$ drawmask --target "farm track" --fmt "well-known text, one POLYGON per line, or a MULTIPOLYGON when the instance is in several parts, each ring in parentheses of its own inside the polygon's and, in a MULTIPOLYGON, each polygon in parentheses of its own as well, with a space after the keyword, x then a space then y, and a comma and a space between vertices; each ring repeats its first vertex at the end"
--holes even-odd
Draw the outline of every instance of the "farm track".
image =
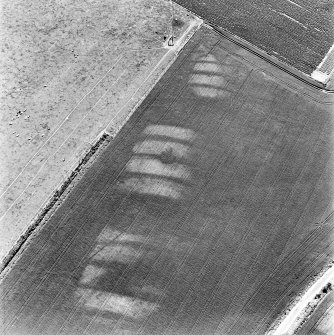
POLYGON ((329 124, 332 120, 329 107, 304 96, 310 89, 291 77, 291 83, 299 89, 292 90, 261 71, 261 60, 256 67, 234 55, 230 44, 224 49, 225 40, 204 26, 189 42, 178 58, 124 127, 62 202, 3 278, 1 298, 8 307, 5 320, 6 334, 18 334, 23 331, 28 334, 166 334, 262 334, 292 299, 325 266, 333 254, 333 245, 329 238, 334 226, 331 217, 325 222, 332 197, 330 184, 332 167, 329 124), (164 156, 163 148, 172 148, 172 156, 164 156))

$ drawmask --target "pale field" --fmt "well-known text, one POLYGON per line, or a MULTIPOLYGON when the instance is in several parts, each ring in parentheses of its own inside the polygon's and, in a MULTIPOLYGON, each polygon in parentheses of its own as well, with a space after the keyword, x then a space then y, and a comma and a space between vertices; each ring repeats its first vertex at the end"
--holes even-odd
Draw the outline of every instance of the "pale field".
POLYGON ((165 47, 166 41, 172 33, 177 37, 184 33, 193 17, 176 5, 168 1, 154 0, 137 0, 109 1, 103 0, 81 1, 54 0, 45 2, 15 0, 1 2, 1 74, 0 173, 0 226, 1 246, 0 258, 4 257, 46 204, 53 193, 64 181, 106 126, 111 133, 116 133, 129 116, 134 107, 177 55, 165 47))
POLYGON ((333 205, 333 96, 301 81, 203 26, 189 41, 173 64, 119 132, 61 201, 51 217, 25 244, 25 250, 12 261, 1 282, 0 297, 5 307, 3 328, 6 335, 114 334, 141 335, 263 335, 293 304, 333 259, 334 210, 333 205))

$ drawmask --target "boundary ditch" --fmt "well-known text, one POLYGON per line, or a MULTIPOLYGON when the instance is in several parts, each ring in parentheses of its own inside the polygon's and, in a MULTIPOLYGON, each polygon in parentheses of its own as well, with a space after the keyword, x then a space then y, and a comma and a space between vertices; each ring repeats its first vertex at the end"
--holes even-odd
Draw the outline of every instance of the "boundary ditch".
POLYGON ((96 139, 88 151, 84 152, 81 159, 75 169, 69 171, 69 175, 61 185, 57 187, 53 194, 46 204, 41 210, 26 231, 21 236, 4 259, 0 267, 0 275, 3 276, 10 264, 23 250, 26 243, 35 234, 46 224, 48 219, 61 204, 71 190, 81 178, 84 172, 95 160, 107 145, 112 141, 113 137, 109 134, 103 131, 96 139))

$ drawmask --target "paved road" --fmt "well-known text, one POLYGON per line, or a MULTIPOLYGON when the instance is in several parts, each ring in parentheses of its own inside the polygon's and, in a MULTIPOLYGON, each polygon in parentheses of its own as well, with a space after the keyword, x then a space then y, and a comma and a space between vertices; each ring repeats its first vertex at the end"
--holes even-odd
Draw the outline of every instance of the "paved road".
POLYGON ((125 126, 85 175, 35 238, 1 283, 1 298, 5 307, 4 330, 6 335, 58 334, 163 334, 167 335, 190 334, 263 334, 286 304, 333 255, 331 235, 334 229, 333 218, 325 220, 333 209, 332 167, 332 100, 281 72, 204 27, 189 42, 177 60, 125 126))
POLYGON ((334 42, 334 1, 304 0, 253 0, 249 1, 231 0, 209 0, 205 1, 195 0, 175 0, 175 2, 187 8, 206 20, 242 38, 284 62, 310 75, 327 53, 334 42))

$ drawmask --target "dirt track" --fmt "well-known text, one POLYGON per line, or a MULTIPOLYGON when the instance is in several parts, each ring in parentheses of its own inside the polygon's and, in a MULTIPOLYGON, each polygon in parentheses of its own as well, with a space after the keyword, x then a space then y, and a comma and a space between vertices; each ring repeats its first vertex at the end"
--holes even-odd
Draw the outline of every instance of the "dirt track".
POLYGON ((333 256, 333 199, 333 115, 333 98, 306 86, 203 27, 188 44, 177 60, 101 156, 88 171, 2 282, 2 299, 6 305, 5 323, 7 334, 138 334, 263 334, 291 300, 333 256))

